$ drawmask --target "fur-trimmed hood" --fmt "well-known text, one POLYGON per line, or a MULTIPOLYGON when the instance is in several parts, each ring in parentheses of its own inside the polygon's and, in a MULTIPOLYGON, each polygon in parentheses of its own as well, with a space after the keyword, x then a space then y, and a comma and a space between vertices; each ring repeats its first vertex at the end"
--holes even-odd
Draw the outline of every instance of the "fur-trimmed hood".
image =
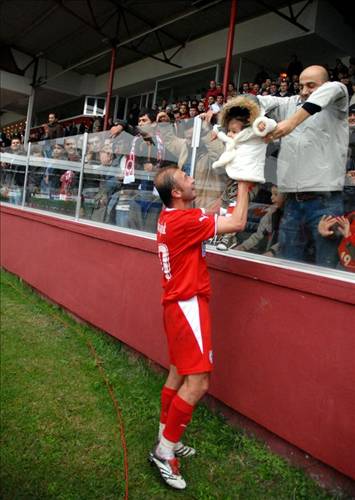
POLYGON ((250 118, 249 122, 251 126, 255 120, 259 117, 261 113, 261 109, 258 103, 257 98, 253 95, 248 94, 246 95, 241 95, 237 97, 230 100, 224 105, 219 117, 219 124, 227 130, 227 124, 231 109, 236 107, 243 108, 248 110, 250 114, 250 118))

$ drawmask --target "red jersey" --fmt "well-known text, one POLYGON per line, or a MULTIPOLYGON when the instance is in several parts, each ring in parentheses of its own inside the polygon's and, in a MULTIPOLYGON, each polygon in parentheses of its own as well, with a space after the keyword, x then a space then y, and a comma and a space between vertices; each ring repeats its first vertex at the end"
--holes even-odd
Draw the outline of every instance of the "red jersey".
POLYGON ((338 251, 339 257, 341 262, 344 267, 344 269, 350 271, 355 272, 355 212, 353 211, 347 216, 350 222, 351 220, 350 229, 350 235, 342 240, 339 246, 338 251))
POLYGON ((173 209, 166 209, 161 212, 158 223, 157 232, 158 251, 163 271, 163 290, 162 303, 173 301, 187 300, 197 295, 209 298, 210 294, 210 281, 205 257, 206 253, 204 241, 216 235, 217 215, 206 215, 201 208, 183 210, 173 209))

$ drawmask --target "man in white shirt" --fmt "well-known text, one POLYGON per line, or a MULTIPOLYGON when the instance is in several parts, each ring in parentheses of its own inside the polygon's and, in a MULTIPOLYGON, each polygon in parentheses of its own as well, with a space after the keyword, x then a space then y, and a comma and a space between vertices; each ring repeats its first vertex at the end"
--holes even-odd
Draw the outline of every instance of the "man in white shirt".
POLYGON ((256 96, 267 115, 279 122, 277 128, 268 136, 269 140, 281 139, 281 145, 277 167, 277 182, 279 190, 286 195, 284 215, 280 228, 280 242, 281 256, 293 260, 304 260, 304 251, 311 238, 315 251, 315 263, 322 266, 335 267, 338 261, 337 246, 334 240, 323 238, 318 234, 318 223, 323 215, 343 216, 343 199, 342 194, 344 183, 349 134, 347 118, 349 97, 346 87, 341 82, 329 82, 327 70, 321 66, 310 66, 300 74, 300 94, 290 97, 256 96))

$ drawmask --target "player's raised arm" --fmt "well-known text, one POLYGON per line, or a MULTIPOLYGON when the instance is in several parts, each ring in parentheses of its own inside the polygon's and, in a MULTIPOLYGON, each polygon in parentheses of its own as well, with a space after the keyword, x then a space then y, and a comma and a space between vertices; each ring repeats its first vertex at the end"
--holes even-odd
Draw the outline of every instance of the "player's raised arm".
POLYGON ((231 215, 229 216, 219 216, 217 222, 217 234, 221 234, 237 232, 242 231, 245 227, 247 220, 248 209, 249 199, 248 195, 250 183, 245 181, 238 181, 238 188, 237 203, 231 215))

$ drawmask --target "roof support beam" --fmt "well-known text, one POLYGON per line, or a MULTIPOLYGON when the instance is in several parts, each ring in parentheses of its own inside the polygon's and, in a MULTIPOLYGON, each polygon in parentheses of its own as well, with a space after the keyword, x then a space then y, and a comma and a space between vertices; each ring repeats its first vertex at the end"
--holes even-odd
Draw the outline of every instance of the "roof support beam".
MULTIPOLYGON (((64 4, 63 0, 55 0, 56 2, 59 6, 61 8, 83 23, 85 25, 93 30, 98 34, 103 37, 107 39, 107 34, 104 33, 98 25, 96 20, 94 24, 86 20, 64 4)), ((92 14, 93 16, 93 11, 92 14)))
MULTIPOLYGON (((125 6, 124 8, 125 12, 136 18, 136 19, 145 24, 150 28, 154 28, 154 24, 153 24, 148 20, 144 17, 139 14, 139 15, 135 12, 125 6)), ((161 29, 160 28, 160 32, 171 39, 175 42, 179 44, 183 44, 183 41, 170 34, 167 30, 161 29)), ((118 0, 110 0, 113 4, 120 8, 122 8, 118 2, 118 0)))
MULTIPOLYGON (((153 28, 148 29, 124 41, 120 42, 116 45, 117 48, 122 47, 135 41, 143 37, 160 29, 180 21, 193 15, 199 12, 207 9, 217 4, 222 2, 224 0, 213 0, 207 3, 209 4, 204 3, 201 7, 195 8, 191 10, 173 18, 167 20, 153 28)), ((103 51, 84 60, 79 61, 70 65, 66 68, 42 81, 40 85, 43 85, 49 81, 54 79, 82 65, 87 64, 104 56, 112 50, 112 47, 108 47, 103 51)))
POLYGON ((58 5, 54 5, 49 9, 47 10, 32 23, 25 28, 22 32, 16 32, 16 35, 7 43, 11 44, 14 41, 18 42, 18 41, 26 35, 28 35, 34 29, 49 17, 58 7, 58 5))
POLYGON ((157 56, 148 54, 140 50, 135 46, 131 44, 123 46, 125 47, 123 48, 128 49, 133 51, 140 55, 156 60, 180 69, 182 68, 182 66, 174 63, 169 59, 168 58, 164 58, 164 59, 157 56))
POLYGON ((289 5, 291 16, 289 16, 285 14, 277 9, 272 7, 268 3, 263 0, 257 0, 258 3, 262 5, 266 8, 271 12, 272 12, 296 26, 305 32, 309 32, 311 30, 298 22, 297 20, 300 15, 304 10, 312 1, 313 0, 309 0, 306 4, 296 16, 293 15, 291 5, 290 3, 289 5))

